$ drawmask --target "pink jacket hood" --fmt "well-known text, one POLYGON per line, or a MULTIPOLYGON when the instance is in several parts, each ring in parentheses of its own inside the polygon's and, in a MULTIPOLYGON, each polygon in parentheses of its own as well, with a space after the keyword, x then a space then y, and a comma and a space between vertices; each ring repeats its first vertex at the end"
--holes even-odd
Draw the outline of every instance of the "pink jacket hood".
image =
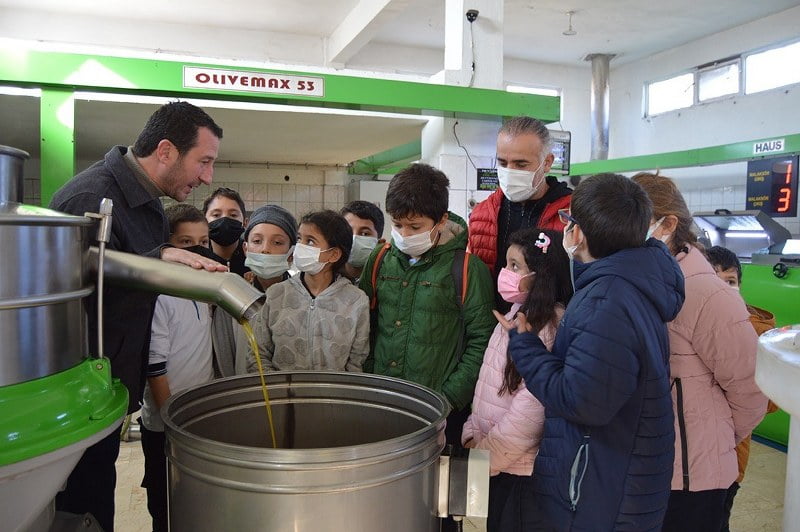
POLYGON ((677 317, 668 324, 670 344, 670 368, 675 419, 676 447, 672 486, 673 490, 697 491, 728 488, 738 475, 735 445, 749 434, 765 415, 767 399, 760 391, 754 380, 757 337, 749 319, 749 314, 739 293, 717 277, 713 269, 699 249, 692 246, 688 253, 680 253, 676 258, 685 277, 685 302, 677 317))

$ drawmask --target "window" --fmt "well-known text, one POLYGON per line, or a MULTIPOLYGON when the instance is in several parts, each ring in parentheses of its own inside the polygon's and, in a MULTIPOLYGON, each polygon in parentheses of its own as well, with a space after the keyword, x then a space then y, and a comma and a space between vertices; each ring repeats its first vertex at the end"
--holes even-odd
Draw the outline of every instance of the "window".
POLYGON ((703 102, 712 99, 728 95, 738 94, 740 91, 740 75, 739 60, 733 62, 697 71, 698 95, 698 102, 703 102))
POLYGON ((750 94, 800 82, 800 70, 797 66, 800 61, 800 41, 789 45, 749 55, 745 60, 745 93, 750 94))
POLYGON ((646 114, 649 116, 677 109, 688 107, 692 105, 694 101, 694 73, 686 73, 661 81, 651 83, 647 85, 647 92, 646 96, 647 104, 647 110, 646 114))

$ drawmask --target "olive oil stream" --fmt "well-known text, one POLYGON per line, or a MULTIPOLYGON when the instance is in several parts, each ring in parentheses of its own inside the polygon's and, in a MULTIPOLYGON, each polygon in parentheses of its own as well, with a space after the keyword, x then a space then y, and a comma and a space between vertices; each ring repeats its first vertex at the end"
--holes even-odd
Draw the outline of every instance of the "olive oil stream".
POLYGON ((268 423, 272 441, 273 448, 277 448, 277 444, 270 401, 268 391, 266 386, 264 372, 255 337, 251 324, 246 320, 241 320, 241 324, 246 334, 257 364, 260 378, 262 391, 267 414, 268 423))

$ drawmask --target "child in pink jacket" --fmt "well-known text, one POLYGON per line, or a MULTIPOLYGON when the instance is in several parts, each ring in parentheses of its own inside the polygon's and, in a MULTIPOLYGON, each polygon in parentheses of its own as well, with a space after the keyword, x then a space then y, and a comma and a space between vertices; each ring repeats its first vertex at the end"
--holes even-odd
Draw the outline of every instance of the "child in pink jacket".
POLYGON ((696 235, 691 231, 692 218, 676 185, 666 177, 650 174, 638 174, 632 178, 648 193, 653 205, 654 219, 650 229, 651 235, 665 243, 678 262, 685 279, 685 301, 677 317, 668 324, 670 347, 670 372, 675 419, 675 458, 671 493, 663 528, 664 532, 720 531, 725 523, 725 505, 728 489, 739 476, 735 446, 748 436, 765 415, 768 400, 760 391, 754 380, 757 337, 749 319, 749 314, 738 292, 720 279, 697 245, 696 235))
MULTIPOLYGON (((462 442, 465 447, 490 450, 490 471, 489 512, 486 531, 521 532, 521 517, 531 506, 530 479, 543 428, 544 408, 526 388, 507 353, 508 332, 498 323, 486 349, 472 403, 472 413, 463 427, 462 442)), ((498 275, 498 293, 513 306, 506 318, 511 319, 519 312, 525 313, 547 348, 551 348, 559 321, 572 293, 569 271, 569 260, 561 243, 562 235, 555 231, 531 228, 518 231, 511 236, 506 265, 498 275)))

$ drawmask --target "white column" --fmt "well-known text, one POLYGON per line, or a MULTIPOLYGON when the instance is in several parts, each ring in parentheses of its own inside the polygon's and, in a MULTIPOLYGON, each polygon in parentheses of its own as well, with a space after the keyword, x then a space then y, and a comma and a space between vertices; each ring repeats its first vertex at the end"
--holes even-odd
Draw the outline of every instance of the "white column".
MULTIPOLYGON (((432 81, 448 85, 465 86, 493 89, 503 89, 503 3, 495 0, 446 0, 445 38, 445 69, 432 77, 432 81), (471 9, 478 10, 478 18, 470 24, 466 17, 466 12, 471 9)), ((473 164, 479 168, 493 167, 497 132, 501 124, 500 118, 484 120, 442 117, 429 120, 422 133, 422 160, 442 170, 450 180, 450 210, 466 219, 470 208, 470 199, 481 201, 489 194, 475 193, 477 174, 473 164), (470 156, 459 145, 459 140, 470 156)))

